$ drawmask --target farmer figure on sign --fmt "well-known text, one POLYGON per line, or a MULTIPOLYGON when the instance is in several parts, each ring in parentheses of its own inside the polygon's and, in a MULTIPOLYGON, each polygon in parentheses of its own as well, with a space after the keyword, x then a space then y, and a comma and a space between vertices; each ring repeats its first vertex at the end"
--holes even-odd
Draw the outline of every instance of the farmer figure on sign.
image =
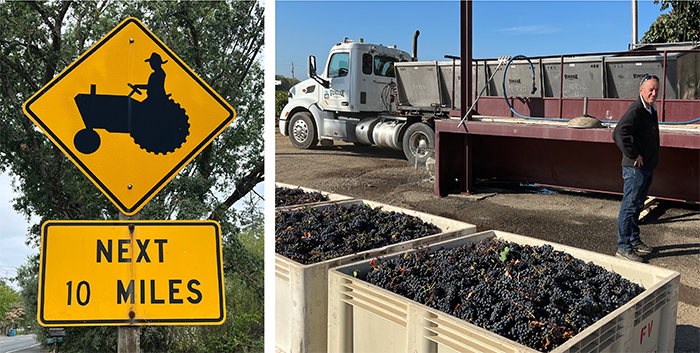
POLYGON ((161 65, 168 62, 169 60, 163 61, 160 55, 154 52, 145 62, 149 62, 150 65, 154 72, 149 77, 147 84, 135 85, 132 86, 133 89, 147 89, 147 97, 144 102, 151 101, 149 102, 164 104, 167 97, 166 96, 164 86, 166 74, 161 65))

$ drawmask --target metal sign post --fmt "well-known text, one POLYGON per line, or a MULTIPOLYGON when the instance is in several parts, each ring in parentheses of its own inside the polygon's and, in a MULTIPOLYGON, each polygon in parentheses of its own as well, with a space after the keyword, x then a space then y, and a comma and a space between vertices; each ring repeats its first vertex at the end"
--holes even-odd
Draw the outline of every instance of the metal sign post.
MULTIPOLYGON (((140 332, 138 326, 118 326, 118 332, 117 353, 136 353, 140 352, 140 332)), ((120 212, 119 219, 121 221, 136 220, 140 220, 140 211, 135 214, 130 216, 120 212)))

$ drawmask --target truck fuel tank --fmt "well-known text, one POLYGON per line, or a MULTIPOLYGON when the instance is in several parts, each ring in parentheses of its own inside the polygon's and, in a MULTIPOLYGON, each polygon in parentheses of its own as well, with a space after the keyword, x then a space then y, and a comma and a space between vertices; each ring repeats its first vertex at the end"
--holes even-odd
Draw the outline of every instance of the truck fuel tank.
POLYGON ((374 140, 372 134, 373 129, 380 120, 380 118, 376 117, 374 118, 369 118, 361 120, 357 125, 355 131, 356 136, 359 142, 363 144, 370 145, 374 145, 374 140))
POLYGON ((406 123, 397 121, 386 121, 377 123, 374 128, 372 134, 374 144, 380 147, 391 148, 397 150, 402 150, 402 143, 401 139, 406 123))
POLYGON ((381 117, 362 119, 357 125, 355 129, 355 134, 359 143, 370 145, 375 145, 379 147, 389 148, 397 150, 402 150, 402 142, 401 140, 406 126, 405 122, 394 120, 388 120, 384 121, 381 117))

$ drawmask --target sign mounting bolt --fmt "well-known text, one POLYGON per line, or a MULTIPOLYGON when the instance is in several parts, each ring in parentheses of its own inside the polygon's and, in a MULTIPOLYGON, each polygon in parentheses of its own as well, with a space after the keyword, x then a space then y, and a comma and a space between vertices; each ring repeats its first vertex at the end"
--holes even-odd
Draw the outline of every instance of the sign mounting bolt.
POLYGON ((132 189, 133 185, 132 187, 132 184, 128 184, 127 187, 128 189, 132 189))
POLYGON ((134 39, 132 38, 130 38, 129 41, 130 43, 134 43, 134 39))

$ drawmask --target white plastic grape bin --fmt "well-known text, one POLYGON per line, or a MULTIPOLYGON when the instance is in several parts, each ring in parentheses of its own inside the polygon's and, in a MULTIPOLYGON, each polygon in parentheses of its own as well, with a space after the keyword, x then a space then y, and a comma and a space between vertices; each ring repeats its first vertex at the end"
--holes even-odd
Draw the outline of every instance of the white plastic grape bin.
POLYGON ((292 209, 302 207, 316 206, 321 204, 334 203, 338 201, 350 200, 353 199, 352 197, 339 194, 322 191, 289 184, 279 183, 275 183, 276 187, 283 187, 291 189, 300 189, 306 192, 319 192, 329 198, 329 201, 324 201, 309 203, 299 204, 295 205, 283 206, 276 207, 276 209, 292 209))
MULTIPOLYGON (((539 352, 528 347, 457 318, 361 280, 370 269, 368 259, 329 270, 328 352, 360 352, 364 353, 415 352, 463 352, 484 353, 539 352), (358 270, 360 274, 355 278, 352 273, 358 270)), ((550 244, 557 250, 565 251, 586 262, 591 261, 645 287, 644 292, 550 352, 556 353, 591 352, 673 352, 680 276, 678 272, 646 264, 632 262, 614 257, 538 239, 499 231, 487 231, 430 245, 431 249, 450 248, 492 237, 497 237, 524 245, 537 245, 550 244)), ((406 252, 382 257, 386 259, 402 255, 406 252)))
MULTIPOLYGON (((278 351, 290 353, 313 352, 325 352, 327 348, 327 326, 328 270, 334 267, 364 259, 403 251, 413 248, 476 232, 476 226, 442 217, 364 200, 337 201, 337 204, 346 207, 355 204, 363 204, 373 207, 382 207, 382 211, 393 211, 411 215, 436 225, 442 232, 434 235, 361 252, 309 265, 304 265, 275 253, 275 344, 278 351)), ((328 204, 315 206, 314 208, 327 208, 328 204)))

